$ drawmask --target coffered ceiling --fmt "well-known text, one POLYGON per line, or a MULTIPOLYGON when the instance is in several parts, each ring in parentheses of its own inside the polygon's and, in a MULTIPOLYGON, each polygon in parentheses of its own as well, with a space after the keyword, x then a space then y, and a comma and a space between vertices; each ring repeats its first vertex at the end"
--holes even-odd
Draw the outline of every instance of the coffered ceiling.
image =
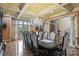
POLYGON ((0 3, 0 7, 4 8, 3 9, 4 15, 9 15, 13 16, 17 18, 26 18, 24 19, 29 18, 31 18, 36 16, 46 18, 50 17, 48 18, 53 17, 54 17, 65 14, 70 13, 76 11, 78 11, 79 9, 79 3, 0 3))

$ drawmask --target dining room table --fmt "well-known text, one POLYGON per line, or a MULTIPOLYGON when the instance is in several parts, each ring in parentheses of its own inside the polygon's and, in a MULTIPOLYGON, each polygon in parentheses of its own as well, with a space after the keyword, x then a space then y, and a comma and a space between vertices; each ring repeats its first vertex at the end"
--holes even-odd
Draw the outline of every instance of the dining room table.
POLYGON ((48 39, 41 39, 43 40, 38 40, 38 44, 43 47, 46 48, 54 48, 56 45, 55 41, 48 39))

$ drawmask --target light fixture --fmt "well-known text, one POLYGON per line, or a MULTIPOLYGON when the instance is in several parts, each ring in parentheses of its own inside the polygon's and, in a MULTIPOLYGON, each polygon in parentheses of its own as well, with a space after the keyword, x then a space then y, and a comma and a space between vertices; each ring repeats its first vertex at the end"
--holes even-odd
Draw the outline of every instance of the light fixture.
POLYGON ((36 16, 34 21, 35 23, 39 23, 39 18, 40 17, 36 16))

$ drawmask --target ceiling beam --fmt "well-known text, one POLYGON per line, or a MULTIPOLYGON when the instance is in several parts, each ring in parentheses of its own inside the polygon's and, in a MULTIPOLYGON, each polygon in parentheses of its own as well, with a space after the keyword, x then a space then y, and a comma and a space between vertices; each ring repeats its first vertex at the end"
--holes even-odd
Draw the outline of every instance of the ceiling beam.
POLYGON ((56 9, 57 7, 54 8, 54 4, 49 7, 45 9, 38 13, 39 16, 43 15, 47 13, 56 9))
POLYGON ((33 16, 33 15, 37 16, 35 15, 37 14, 29 10, 27 10, 24 12, 20 11, 22 10, 17 10, 6 6, 0 5, 4 10, 8 10, 21 13, 22 12, 24 14, 33 16))
POLYGON ((79 7, 77 7, 73 9, 72 12, 79 11, 79 7))
POLYGON ((46 9, 45 9, 38 13, 38 16, 40 16, 45 14, 51 11, 53 11, 57 9, 56 7, 58 6, 61 7, 68 12, 71 12, 68 10, 64 7, 62 7, 68 4, 69 3, 58 4, 60 3, 57 4, 56 2, 55 4, 51 6, 46 9), (55 9, 54 6, 54 5, 56 5, 55 9))
POLYGON ((22 13, 27 14, 33 16, 37 16, 37 14, 36 13, 29 10, 26 10, 22 13))
POLYGON ((78 12, 79 12, 79 11, 76 11, 75 12, 64 14, 54 17, 50 17, 50 19, 55 19, 53 20, 58 19, 68 16, 73 16, 78 12))
POLYGON ((68 4, 69 3, 61 4, 57 3, 55 4, 61 7, 68 13, 70 13, 70 11, 64 7, 64 6, 68 4))
POLYGON ((69 3, 63 3, 59 5, 64 6, 68 4, 69 3))
POLYGON ((5 14, 4 13, 4 17, 11 16, 13 18, 19 19, 23 19, 26 20, 30 18, 25 19, 27 18, 17 18, 17 17, 5 14))
POLYGON ((18 10, 11 8, 3 6, 2 7, 5 11, 6 9, 9 10, 17 12, 20 12, 20 10, 18 10))
MULTIPOLYGON (((2 7, 5 11, 6 9, 9 10, 17 12, 22 12, 19 10, 13 9, 8 7, 2 6, 2 7)), ((24 14, 35 15, 37 14, 29 10, 25 10, 27 11, 23 12, 24 14), (27 13, 26 14, 26 12, 27 12, 27 13)))
POLYGON ((16 9, 20 9, 19 8, 18 6, 13 6, 15 5, 4 3, 6 4, 2 3, 4 4, 0 4, 0 6, 4 6, 16 9))
POLYGON ((21 10, 25 4, 26 3, 20 3, 19 8, 21 10))
POLYGON ((57 17, 61 15, 66 14, 66 12, 62 12, 54 15, 52 15, 48 18, 52 18, 57 17))
POLYGON ((21 10, 18 16, 16 17, 19 18, 26 9, 27 8, 29 4, 25 4, 21 10))
POLYGON ((21 10, 18 16, 17 17, 18 19, 21 15, 22 17, 22 14, 34 16, 38 16, 37 15, 36 13, 29 10, 27 10, 27 8, 29 4, 25 4, 21 10))

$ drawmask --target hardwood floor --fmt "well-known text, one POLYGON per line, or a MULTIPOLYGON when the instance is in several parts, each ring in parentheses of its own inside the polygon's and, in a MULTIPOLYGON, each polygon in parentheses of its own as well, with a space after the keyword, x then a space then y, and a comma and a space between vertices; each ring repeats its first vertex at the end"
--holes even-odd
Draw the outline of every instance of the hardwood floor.
MULTIPOLYGON (((4 56, 32 56, 32 54, 31 51, 28 50, 27 48, 24 47, 23 45, 23 41, 22 40, 12 41, 12 42, 9 42, 7 44, 6 50, 4 54, 4 56)), ((77 49, 78 51, 77 52, 75 48, 71 48, 71 47, 69 47, 67 48, 67 54, 68 56, 76 56, 79 55, 79 53, 78 52, 79 52, 79 49, 77 49), (78 54, 77 54, 78 53, 78 54)))
POLYGON ((29 50, 23 46, 23 41, 21 40, 16 40, 18 41, 14 41, 7 43, 6 52, 5 50, 4 56, 31 56, 32 55, 31 51, 27 51, 29 50))

